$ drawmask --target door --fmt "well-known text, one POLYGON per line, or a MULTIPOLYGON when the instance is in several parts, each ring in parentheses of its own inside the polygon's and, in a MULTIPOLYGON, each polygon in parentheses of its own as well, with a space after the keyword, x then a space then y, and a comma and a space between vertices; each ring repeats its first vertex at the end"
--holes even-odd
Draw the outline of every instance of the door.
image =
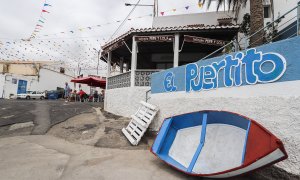
POLYGON ((19 80, 18 83, 18 87, 17 94, 26 93, 27 89, 27 81, 25 80, 19 80))

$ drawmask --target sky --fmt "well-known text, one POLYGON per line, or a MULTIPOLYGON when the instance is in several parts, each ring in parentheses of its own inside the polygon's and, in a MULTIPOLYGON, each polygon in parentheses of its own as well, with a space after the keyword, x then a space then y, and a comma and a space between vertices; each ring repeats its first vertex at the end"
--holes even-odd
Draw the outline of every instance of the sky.
MULTIPOLYGON (((128 7, 123 4, 128 3, 136 4, 138 0, 54 0, 0 0, 0 60, 52 61, 65 63, 66 67, 73 69, 80 67, 83 71, 95 71, 97 64, 97 52, 103 44, 111 39, 115 38, 132 28, 136 28, 151 27, 152 21, 153 7, 137 7, 121 29, 114 37, 111 37, 120 24, 134 7, 128 7), (35 36, 28 41, 36 27, 39 29, 35 36), (44 8, 47 12, 40 13, 44 8), (44 6, 44 3, 51 5, 52 6, 44 6)), ((206 7, 198 8, 198 0, 158 0, 159 14, 161 17, 161 12, 164 12, 164 16, 194 13, 200 13, 208 10, 206 7), (184 8, 188 6, 188 9, 184 8)), ((106 66, 105 62, 100 62, 100 74, 105 74, 106 66)), ((139 4, 153 4, 153 0, 141 0, 139 4)))

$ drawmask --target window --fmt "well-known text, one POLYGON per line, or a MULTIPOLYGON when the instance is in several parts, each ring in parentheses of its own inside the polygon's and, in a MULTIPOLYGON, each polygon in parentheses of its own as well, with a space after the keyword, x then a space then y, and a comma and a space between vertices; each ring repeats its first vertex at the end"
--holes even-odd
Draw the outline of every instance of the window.
POLYGON ((17 84, 17 79, 13 78, 12 79, 12 84, 17 84))
POLYGON ((270 18, 271 14, 270 16, 271 10, 271 6, 270 5, 266 5, 265 7, 264 5, 264 18, 270 18))

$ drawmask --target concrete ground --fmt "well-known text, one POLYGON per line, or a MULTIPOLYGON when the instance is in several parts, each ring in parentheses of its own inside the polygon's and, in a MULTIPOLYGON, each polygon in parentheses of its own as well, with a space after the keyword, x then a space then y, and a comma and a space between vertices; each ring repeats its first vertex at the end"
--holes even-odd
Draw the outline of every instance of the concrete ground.
POLYGON ((74 116, 84 113, 90 113, 94 111, 92 107, 103 107, 103 103, 96 103, 64 102, 64 100, 10 100, 0 99, 0 136, 23 135, 31 135, 29 134, 38 135, 43 135, 54 125, 64 121, 74 116), (9 131, 10 125, 21 123, 27 123, 32 122, 35 126, 29 126, 20 130, 14 131, 9 131))
MULTIPOLYGON (((62 101, 11 101, 6 104, 13 104, 23 112, 26 112, 22 109, 30 109, 32 114, 25 117, 34 121, 34 126, 20 126, 16 128, 10 123, 6 126, 0 128, 0 179, 24 180, 29 179, 31 180, 44 179, 54 180, 59 179, 127 179, 202 179, 200 178, 188 176, 176 170, 165 164, 150 152, 149 149, 153 142, 154 138, 152 133, 147 133, 138 146, 131 146, 121 132, 121 128, 126 126, 130 119, 111 114, 103 111, 99 105, 87 104, 65 103, 62 101), (35 129, 41 130, 40 133, 45 135, 32 135, 35 129)), ((232 180, 253 179, 260 179, 264 180, 279 179, 300 179, 273 166, 247 175, 234 178, 232 180)), ((15 118, 4 118, 16 122, 23 122, 27 123, 26 119, 22 121, 22 115, 14 111, 13 105, 10 111, 0 104, 0 109, 5 108, 4 110, 0 111, 0 122, 6 115, 7 112, 9 116, 14 115, 15 118)))

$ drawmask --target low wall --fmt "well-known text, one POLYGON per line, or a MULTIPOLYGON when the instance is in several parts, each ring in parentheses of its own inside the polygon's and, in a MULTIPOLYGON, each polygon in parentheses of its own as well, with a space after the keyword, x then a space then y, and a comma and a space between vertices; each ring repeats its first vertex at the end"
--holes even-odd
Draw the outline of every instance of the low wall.
POLYGON ((152 94, 149 103, 153 104, 159 107, 159 112, 151 126, 154 130, 158 130, 164 118, 189 112, 204 110, 222 110, 239 113, 257 121, 283 141, 289 157, 288 159, 277 164, 281 168, 291 173, 300 175, 300 165, 299 167, 300 156, 300 81, 295 81, 291 82, 283 82, 279 83, 263 84, 252 86, 247 86, 228 88, 223 88, 210 91, 206 91, 199 93, 193 92, 189 93, 183 92, 178 92, 165 94, 165 93, 152 94), (273 91, 268 90, 273 89, 273 91))
POLYGON ((300 50, 299 45, 300 41, 300 37, 296 37, 290 39, 269 44, 231 54, 200 61, 164 71, 151 75, 151 98, 149 102, 159 107, 159 113, 153 123, 151 128, 158 130, 164 118, 185 113, 203 110, 223 110, 241 114, 255 120, 269 130, 275 135, 282 140, 289 156, 288 159, 276 164, 279 167, 290 173, 300 176, 300 85, 300 55, 300 50))
POLYGON ((145 101, 147 91, 150 90, 150 87, 128 87, 124 88, 119 88, 106 90, 105 95, 104 109, 109 112, 113 113, 120 116, 129 117, 137 111, 139 106, 140 106, 139 102, 141 101, 145 101))

